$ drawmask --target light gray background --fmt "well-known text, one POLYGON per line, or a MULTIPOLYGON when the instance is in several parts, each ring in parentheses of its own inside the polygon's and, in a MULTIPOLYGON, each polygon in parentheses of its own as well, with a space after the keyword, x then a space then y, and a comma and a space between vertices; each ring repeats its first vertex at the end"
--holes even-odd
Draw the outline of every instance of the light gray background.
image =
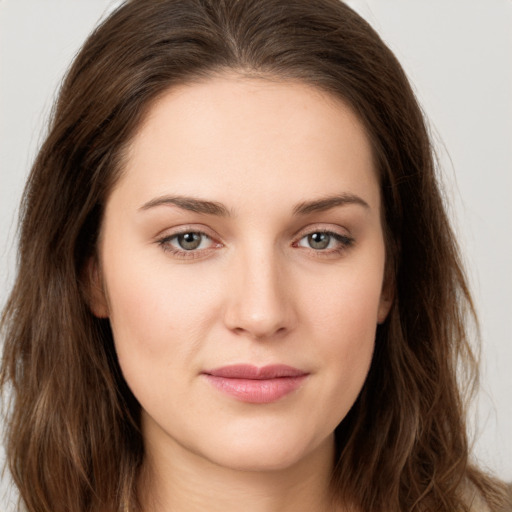
MULTIPOLYGON (((409 75, 427 114, 442 162, 447 195, 452 203, 451 213, 464 251, 473 290, 481 319, 483 340, 482 391, 470 426, 476 437, 474 452, 479 462, 507 480, 512 480, 512 341, 508 324, 512 314, 512 0, 348 0, 350 4, 372 24, 394 51, 409 75)), ((110 0, 0 0, 0 306, 4 304, 14 276, 16 213, 24 182, 37 148, 43 137, 45 123, 58 85, 71 59, 93 26, 119 2, 110 0)), ((7 500, 0 487, 0 504, 7 506, 7 500)))

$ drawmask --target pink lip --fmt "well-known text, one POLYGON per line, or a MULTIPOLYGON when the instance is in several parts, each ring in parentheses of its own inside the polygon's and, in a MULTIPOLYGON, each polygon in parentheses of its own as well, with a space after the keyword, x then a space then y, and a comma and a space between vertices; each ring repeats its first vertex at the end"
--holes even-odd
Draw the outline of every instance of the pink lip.
POLYGON ((308 373, 286 365, 272 365, 261 367, 249 365, 232 365, 206 371, 202 373, 215 388, 242 401, 250 403, 268 403, 276 401, 299 388, 307 377, 308 373))

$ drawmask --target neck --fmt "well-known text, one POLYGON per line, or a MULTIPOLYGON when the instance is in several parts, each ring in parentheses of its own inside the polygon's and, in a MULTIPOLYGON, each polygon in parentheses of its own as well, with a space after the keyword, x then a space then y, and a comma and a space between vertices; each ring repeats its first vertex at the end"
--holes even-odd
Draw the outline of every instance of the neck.
POLYGON ((324 444, 290 467, 268 471, 249 471, 224 467, 195 454, 176 444, 169 450, 162 450, 161 444, 158 450, 152 450, 150 445, 146 447, 146 459, 139 483, 139 492, 144 511, 161 512, 197 512, 207 510, 211 512, 238 512, 242 509, 246 512, 332 512, 341 510, 333 505, 329 486, 333 463, 334 445, 333 439, 328 439, 324 444))

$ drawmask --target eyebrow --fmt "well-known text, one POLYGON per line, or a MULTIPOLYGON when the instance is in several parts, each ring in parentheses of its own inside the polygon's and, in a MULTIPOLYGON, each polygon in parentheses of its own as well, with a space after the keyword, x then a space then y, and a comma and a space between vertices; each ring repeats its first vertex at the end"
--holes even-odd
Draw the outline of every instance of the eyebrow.
POLYGON ((339 194, 340 195, 329 196, 316 200, 302 202, 295 206, 293 211, 295 215, 307 215, 312 213, 324 211, 340 206, 353 205, 353 204, 362 206, 366 209, 370 209, 369 204, 360 197, 349 193, 339 194))
POLYGON ((182 196, 162 196, 153 199, 144 204, 139 210, 145 210, 164 205, 176 206, 184 210, 191 211, 196 213, 220 216, 229 216, 230 214, 229 210, 222 204, 217 202, 204 200, 192 197, 182 196))
MULTIPOLYGON (((143 205, 138 209, 142 211, 165 205, 176 206, 181 209, 197 213, 224 217, 231 216, 231 214, 227 207, 221 203, 187 196, 166 196, 156 197, 143 205)), ((371 207, 360 197, 356 195, 347 193, 337 195, 324 197, 320 199, 302 202, 296 205, 293 210, 293 215, 306 215, 317 212, 325 211, 336 207, 350 205, 359 205, 367 209, 371 207)))

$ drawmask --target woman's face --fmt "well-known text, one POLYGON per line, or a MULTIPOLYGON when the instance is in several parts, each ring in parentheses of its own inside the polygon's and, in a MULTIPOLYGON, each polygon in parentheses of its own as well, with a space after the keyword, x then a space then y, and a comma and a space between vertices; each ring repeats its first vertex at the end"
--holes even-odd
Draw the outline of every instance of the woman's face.
POLYGON ((385 252, 380 213, 380 194, 369 143, 358 118, 341 102, 307 85, 226 76, 170 90, 154 104, 132 143, 122 176, 108 200, 102 227, 96 276, 103 291, 95 294, 93 312, 110 319, 120 365, 127 383, 142 406, 142 426, 147 448, 168 457, 191 456, 232 468, 258 470, 286 468, 319 452, 332 454, 333 432, 353 404, 365 380, 373 353, 376 327, 389 310, 389 298, 382 292, 385 252))

